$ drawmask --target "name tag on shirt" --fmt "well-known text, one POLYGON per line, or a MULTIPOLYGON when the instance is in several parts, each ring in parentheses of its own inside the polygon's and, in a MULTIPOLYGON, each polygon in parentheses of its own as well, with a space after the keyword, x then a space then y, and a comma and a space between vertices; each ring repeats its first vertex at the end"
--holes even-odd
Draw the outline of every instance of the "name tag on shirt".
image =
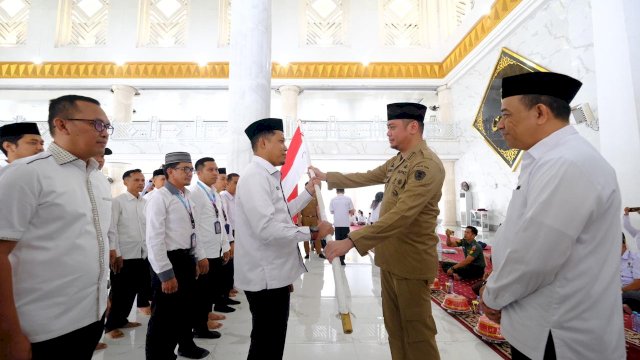
POLYGON ((220 221, 215 221, 214 224, 215 234, 221 234, 221 225, 220 221))

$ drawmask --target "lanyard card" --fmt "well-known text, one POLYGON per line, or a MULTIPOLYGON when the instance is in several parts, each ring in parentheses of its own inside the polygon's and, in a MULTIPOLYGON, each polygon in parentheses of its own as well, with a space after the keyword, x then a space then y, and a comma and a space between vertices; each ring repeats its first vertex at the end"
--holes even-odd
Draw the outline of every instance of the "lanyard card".
POLYGON ((215 221, 214 224, 215 234, 221 234, 221 225, 220 221, 215 221))

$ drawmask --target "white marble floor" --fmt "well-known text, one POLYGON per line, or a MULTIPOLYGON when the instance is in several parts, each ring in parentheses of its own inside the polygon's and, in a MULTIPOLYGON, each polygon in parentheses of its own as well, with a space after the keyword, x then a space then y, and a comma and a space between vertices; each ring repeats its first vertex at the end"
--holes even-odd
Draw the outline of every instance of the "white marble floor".
MULTIPOLYGON (((343 334, 340 321, 337 317, 337 303, 334 297, 333 275, 329 263, 312 254, 311 259, 305 261, 308 271, 295 284, 295 290, 292 296, 290 317, 284 358, 292 360, 305 359, 360 360, 391 360, 386 331, 384 327, 381 306, 379 268, 372 265, 371 257, 362 257, 352 251, 347 256, 346 272, 352 296, 351 312, 354 332, 349 335, 343 334)), ((459 359, 501 359, 497 354, 469 332, 439 307, 433 306, 433 313, 438 329, 437 341, 442 359, 448 360, 459 359)), ((241 292, 237 298, 243 304, 236 306, 237 311, 228 315, 221 330, 222 338, 214 340, 195 340, 198 345, 211 351, 210 359, 240 360, 246 358, 250 340, 251 318, 248 303, 241 292)), ((144 326, 134 329, 124 329, 125 338, 117 340, 104 339, 109 348, 95 353, 93 360, 123 360, 144 359, 144 343, 148 317, 137 313, 135 307, 129 319, 141 322, 144 326)))

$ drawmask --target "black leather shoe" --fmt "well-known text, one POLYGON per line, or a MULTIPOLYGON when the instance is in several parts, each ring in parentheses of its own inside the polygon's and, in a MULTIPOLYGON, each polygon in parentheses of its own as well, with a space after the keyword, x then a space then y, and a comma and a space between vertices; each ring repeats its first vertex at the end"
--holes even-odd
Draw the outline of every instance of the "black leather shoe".
POLYGON ((226 304, 229 305, 238 305, 242 303, 239 301, 228 298, 226 300, 226 304))
POLYGON ((205 330, 207 331, 195 331, 193 332, 194 338, 207 339, 217 339, 221 337, 221 333, 217 331, 205 330))
POLYGON ((235 309, 227 305, 217 305, 217 303, 214 307, 214 311, 216 312, 229 313, 233 312, 237 309, 235 309))
POLYGON ((196 347, 185 350, 181 349, 178 349, 178 355, 188 358, 193 359, 202 359, 208 356, 211 353, 207 350, 196 346, 196 347))

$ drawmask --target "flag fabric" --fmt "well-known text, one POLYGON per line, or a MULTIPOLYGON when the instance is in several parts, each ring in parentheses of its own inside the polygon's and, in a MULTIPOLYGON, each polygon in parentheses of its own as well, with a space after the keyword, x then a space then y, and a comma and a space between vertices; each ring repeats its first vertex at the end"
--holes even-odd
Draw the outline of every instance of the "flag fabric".
POLYGON ((289 145, 286 157, 285 162, 281 169, 281 179, 283 191, 289 202, 297 196, 297 184, 305 173, 310 165, 310 160, 307 148, 303 142, 303 135, 299 125, 296 129, 289 145))

